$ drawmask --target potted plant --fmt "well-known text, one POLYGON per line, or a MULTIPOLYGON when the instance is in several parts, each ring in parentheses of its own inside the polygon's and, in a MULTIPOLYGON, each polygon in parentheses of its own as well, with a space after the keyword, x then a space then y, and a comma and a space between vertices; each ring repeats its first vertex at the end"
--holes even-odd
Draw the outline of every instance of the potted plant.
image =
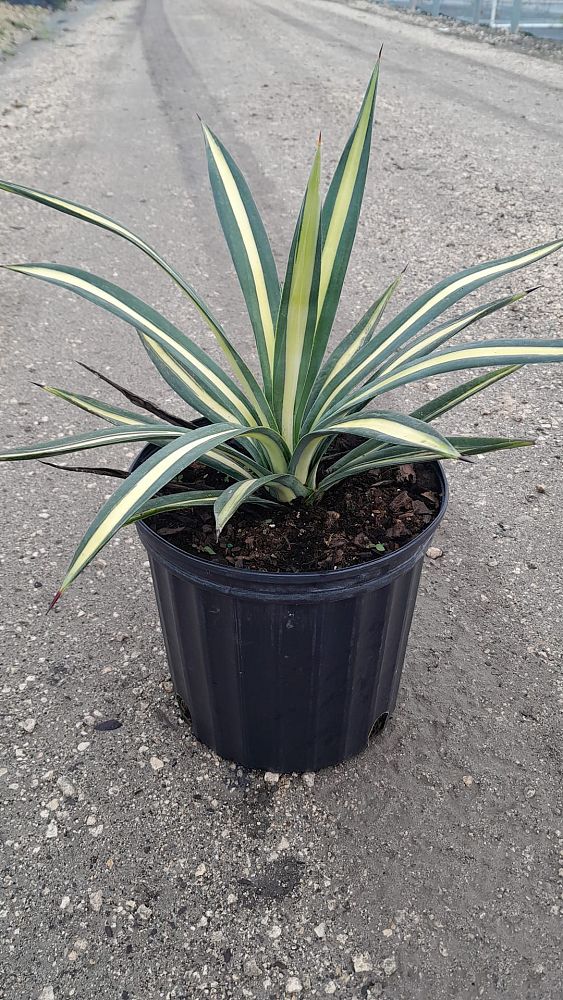
POLYGON ((510 294, 443 321, 444 312, 487 282, 538 261, 563 246, 561 240, 469 268, 436 284, 382 326, 382 315, 400 279, 395 279, 332 350, 329 341, 355 234, 366 179, 379 68, 378 63, 323 203, 321 196, 321 145, 319 139, 281 285, 263 223, 242 174, 220 140, 203 124, 212 193, 249 312, 260 374, 258 379, 192 286, 141 238, 107 217, 63 199, 3 181, 1 188, 122 236, 156 262, 187 295, 213 333, 227 361, 224 368, 154 308, 103 278, 60 264, 7 265, 9 269, 66 288, 128 322, 166 382, 201 418, 195 422, 168 412, 103 376, 136 407, 135 411, 47 385, 45 390, 107 421, 109 428, 4 451, 1 460, 45 459, 112 444, 139 442, 145 444, 131 471, 78 467, 84 471, 118 475, 123 480, 96 516, 77 549, 51 607, 119 529, 134 522, 148 551, 175 689, 199 739, 240 764, 279 771, 314 770, 345 759, 365 747, 371 730, 382 726, 394 706, 424 552, 447 506, 447 486, 439 461, 534 443, 497 437, 443 436, 433 422, 445 412, 526 364, 563 360, 563 341, 527 339, 449 343, 456 334, 527 293, 510 294), (438 374, 478 368, 492 370, 459 384, 410 413, 386 408, 386 392, 438 374))

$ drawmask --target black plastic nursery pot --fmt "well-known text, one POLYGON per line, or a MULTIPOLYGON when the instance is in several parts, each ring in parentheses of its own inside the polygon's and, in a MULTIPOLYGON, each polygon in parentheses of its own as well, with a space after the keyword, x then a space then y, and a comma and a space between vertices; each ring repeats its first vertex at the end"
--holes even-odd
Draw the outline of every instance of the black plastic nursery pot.
MULTIPOLYGON (((139 536, 148 553, 171 674, 177 696, 189 714, 194 736, 221 756, 247 767, 283 773, 313 771, 340 763, 364 750, 372 733, 380 731, 394 710, 425 551, 447 507, 448 487, 442 468, 435 462, 441 490, 441 502, 437 516, 425 530, 400 549, 378 559, 338 570, 309 573, 267 573, 214 564, 189 554, 157 534, 147 522, 137 522, 139 536)), ((135 466, 141 463, 152 450, 149 446, 138 456, 135 466)))

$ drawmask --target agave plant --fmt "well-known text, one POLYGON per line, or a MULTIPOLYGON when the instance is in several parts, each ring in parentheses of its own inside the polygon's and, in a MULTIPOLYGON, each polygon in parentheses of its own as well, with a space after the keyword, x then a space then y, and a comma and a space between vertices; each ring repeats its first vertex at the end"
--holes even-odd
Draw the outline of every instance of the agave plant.
POLYGON ((123 481, 98 513, 79 545, 53 603, 121 527, 159 512, 212 504, 218 533, 242 504, 257 502, 287 504, 300 497, 312 503, 342 479, 378 467, 440 459, 451 459, 534 443, 497 437, 445 436, 433 427, 434 419, 525 364, 563 360, 563 341, 527 339, 493 340, 443 347, 451 338, 484 317, 522 298, 527 292, 508 295, 433 326, 447 309, 482 285, 542 259, 563 246, 563 239, 464 270, 424 292, 383 327, 379 323, 398 283, 394 280, 332 351, 328 345, 357 228, 368 166, 379 66, 377 62, 357 118, 323 202, 321 196, 321 144, 319 140, 292 241, 285 277, 280 283, 266 231, 243 175, 224 146, 204 123, 203 127, 210 179, 217 211, 241 286, 254 335, 261 378, 257 378, 193 287, 146 242, 110 218, 71 202, 11 183, 0 182, 0 187, 121 236, 158 264, 190 299, 214 335, 229 365, 230 373, 154 308, 107 280, 65 265, 39 263, 7 265, 9 269, 66 288, 128 322, 134 329, 159 372, 183 401, 207 419, 204 426, 194 426, 105 378, 144 412, 133 411, 51 386, 46 391, 107 421, 112 427, 2 452, 1 460, 42 459, 114 444, 146 442, 156 446, 151 455, 123 481), (442 373, 486 367, 496 369, 463 383, 408 414, 379 408, 387 391, 442 373), (161 492, 193 462, 205 463, 224 474, 229 484, 221 490, 161 492), (332 462, 327 459, 331 443, 340 434, 356 435, 362 442, 332 462))

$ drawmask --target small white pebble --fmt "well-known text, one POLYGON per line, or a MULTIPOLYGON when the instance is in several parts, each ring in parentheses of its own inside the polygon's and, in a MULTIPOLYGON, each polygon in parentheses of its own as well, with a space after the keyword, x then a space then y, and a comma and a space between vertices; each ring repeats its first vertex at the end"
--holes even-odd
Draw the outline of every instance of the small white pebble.
POLYGON ((463 776, 463 782, 468 788, 472 785, 474 780, 472 776, 467 774, 463 776))
POLYGON ((47 802, 47 809, 51 811, 56 811, 59 807, 59 800, 58 798, 54 798, 47 802))
POLYGON ((265 783, 272 785, 277 784, 279 780, 279 774, 274 772, 267 771, 264 775, 264 779, 265 783))
POLYGON ((159 758, 155 756, 151 756, 150 761, 150 765, 152 769, 156 772, 160 770, 164 767, 164 762, 159 758))
POLYGON ((317 937, 321 939, 325 938, 326 930, 326 926, 324 922, 320 923, 314 927, 314 932, 317 937))
POLYGON ((285 989, 286 994, 294 995, 298 994, 302 992, 302 985, 300 980, 296 976, 291 976, 287 981, 285 989))
POLYGON ((386 976, 391 976, 396 971, 397 967, 397 963, 395 957, 391 956, 383 960, 381 964, 384 972, 386 976))
POLYGON ((103 894, 101 890, 97 890, 89 893, 89 902, 91 907, 94 912, 99 912, 102 906, 103 902, 103 894))
POLYGON ((60 910, 65 911, 70 906, 71 902, 70 896, 66 895, 62 897, 60 905, 60 910))
POLYGON ((77 749, 79 752, 83 752, 88 749, 90 745, 90 741, 82 741, 82 742, 78 744, 77 749))
POLYGON ((280 927, 277 925, 273 925, 271 929, 268 932, 268 937, 272 940, 276 940, 280 937, 282 932, 280 927))
POLYGON ((426 554, 430 559, 435 560, 443 556, 443 550, 435 546, 432 546, 427 549, 426 554))
POLYGON ((146 921, 152 916, 152 909, 148 907, 144 904, 140 904, 136 911, 139 918, 146 921))
POLYGON ((196 878, 199 878, 203 877, 206 873, 206 864, 202 863, 196 868, 195 873, 196 878))
POLYGON ((315 777, 314 773, 304 773, 302 776, 302 780, 305 785, 309 788, 313 788, 315 781, 315 777))
POLYGON ((365 952, 352 956, 352 962, 355 973, 366 973, 373 970, 373 965, 369 953, 365 952))
POLYGON ((54 989, 52 985, 46 985, 41 991, 38 997, 38 1000, 55 1000, 55 996, 54 989))
POLYGON ((33 732, 36 726, 36 719, 32 718, 28 718, 20 722, 20 727, 26 732, 30 734, 33 732))
POLYGON ((99 824, 98 826, 92 828, 91 827, 89 831, 91 835, 91 836, 96 837, 100 836, 103 831, 103 824, 99 824))
POLYGON ((55 839, 58 835, 58 829, 57 824, 53 819, 48 825, 45 834, 45 839, 55 839))
POLYGON ((394 931, 390 928, 384 928, 382 933, 384 937, 388 938, 392 936, 393 932, 394 931))
POLYGON ((324 990, 325 994, 332 995, 336 992, 337 986, 336 988, 336 984, 333 980, 329 980, 329 981, 326 985, 324 990))
POLYGON ((67 777, 62 774, 57 780, 57 786, 65 798, 72 797, 75 793, 75 789, 73 785, 67 777))

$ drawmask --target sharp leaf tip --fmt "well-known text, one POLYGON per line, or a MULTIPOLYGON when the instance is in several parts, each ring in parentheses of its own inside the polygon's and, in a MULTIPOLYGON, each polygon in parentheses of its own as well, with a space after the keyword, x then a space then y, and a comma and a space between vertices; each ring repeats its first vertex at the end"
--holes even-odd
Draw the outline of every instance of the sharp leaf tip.
POLYGON ((57 603, 62 595, 63 592, 62 589, 59 589, 50 603, 46 613, 48 614, 54 607, 57 603))

